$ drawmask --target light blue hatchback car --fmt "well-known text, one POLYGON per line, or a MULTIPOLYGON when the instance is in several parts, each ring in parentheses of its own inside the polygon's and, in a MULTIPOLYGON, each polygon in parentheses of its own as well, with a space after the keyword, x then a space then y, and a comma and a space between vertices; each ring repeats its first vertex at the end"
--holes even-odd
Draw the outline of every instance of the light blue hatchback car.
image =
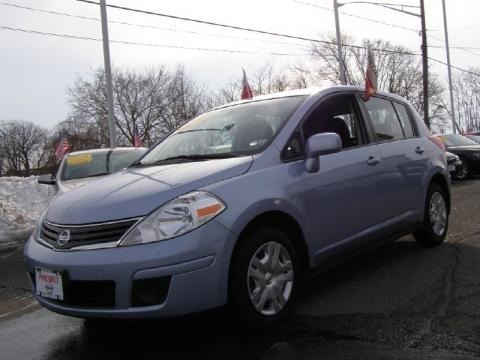
POLYGON ((443 143, 431 135, 415 111, 403 98, 387 93, 380 93, 364 102, 362 88, 339 86, 274 94, 226 105, 201 115, 181 127, 129 168, 59 196, 49 207, 25 247, 26 265, 38 302, 53 311, 74 316, 101 318, 157 318, 192 313, 229 304, 246 323, 261 325, 272 324, 286 316, 299 292, 301 282, 309 271, 337 259, 412 233, 422 246, 441 245, 447 234, 450 203, 450 182, 443 143))

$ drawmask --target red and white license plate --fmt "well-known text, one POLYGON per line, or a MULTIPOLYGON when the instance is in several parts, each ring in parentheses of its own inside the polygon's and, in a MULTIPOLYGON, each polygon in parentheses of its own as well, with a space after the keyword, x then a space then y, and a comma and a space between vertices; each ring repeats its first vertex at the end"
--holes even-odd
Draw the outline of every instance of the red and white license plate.
POLYGON ((42 297, 46 297, 58 300, 64 300, 62 276, 59 272, 57 272, 39 268, 36 268, 36 294, 42 297))

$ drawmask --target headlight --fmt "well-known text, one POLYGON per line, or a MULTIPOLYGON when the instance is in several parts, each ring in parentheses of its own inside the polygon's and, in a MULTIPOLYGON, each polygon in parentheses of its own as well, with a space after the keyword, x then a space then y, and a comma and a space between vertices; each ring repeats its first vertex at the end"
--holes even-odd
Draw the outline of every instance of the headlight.
POLYGON ((480 158, 480 152, 474 152, 476 153, 472 153, 472 156, 475 158, 480 158))
POLYGON ((153 212, 126 234, 119 244, 120 246, 147 243, 169 239, 189 232, 204 224, 222 212, 226 207, 224 203, 213 195, 207 192, 199 191, 195 191, 179 197, 171 201, 153 212))

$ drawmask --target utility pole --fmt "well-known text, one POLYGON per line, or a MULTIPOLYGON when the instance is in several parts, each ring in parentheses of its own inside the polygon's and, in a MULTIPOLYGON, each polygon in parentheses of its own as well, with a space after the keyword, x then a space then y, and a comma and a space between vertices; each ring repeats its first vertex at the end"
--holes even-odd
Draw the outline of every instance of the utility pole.
POLYGON ((424 0, 420 0, 421 24, 422 46, 422 53, 423 75, 423 101, 424 121, 428 128, 430 129, 428 96, 429 92, 428 85, 428 53, 427 40, 426 25, 424 4, 424 0))
POLYGON ((450 57, 449 42, 448 32, 447 21, 446 9, 445 0, 442 0, 443 9, 444 27, 445 36, 446 50, 447 57, 448 73, 449 86, 450 98, 451 109, 452 125, 453 133, 456 134, 456 124, 455 113, 454 100, 451 69, 450 57))
POLYGON ((107 97, 107 101, 108 119, 109 127, 110 147, 112 148, 116 147, 116 130, 114 116, 113 95, 112 78, 110 62, 109 42, 108 31, 108 27, 106 5, 106 0, 100 0, 100 7, 102 27, 103 48, 104 56, 104 65, 106 85, 107 97))
POLYGON ((339 5, 337 0, 334 0, 335 25, 336 27, 336 37, 337 47, 339 62, 339 69, 340 81, 342 85, 346 85, 345 70, 344 64, 344 60, 342 48, 341 37, 339 21, 339 16, 338 9, 340 5, 339 5))

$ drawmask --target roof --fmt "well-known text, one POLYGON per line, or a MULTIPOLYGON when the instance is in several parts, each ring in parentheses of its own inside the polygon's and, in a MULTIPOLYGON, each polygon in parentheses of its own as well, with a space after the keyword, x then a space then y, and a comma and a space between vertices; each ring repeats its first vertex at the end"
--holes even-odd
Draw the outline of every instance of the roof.
MULTIPOLYGON (((325 94, 330 93, 341 91, 348 91, 363 92, 366 90, 362 87, 357 86, 341 85, 333 85, 335 86, 313 87, 307 88, 274 93, 264 95, 256 96, 251 99, 242 100, 229 103, 225 104, 214 109, 213 110, 231 106, 234 105, 263 100, 294 96, 311 96, 316 95, 322 92, 325 92, 325 94)), ((377 91, 377 94, 390 97, 400 101, 405 102, 405 99, 398 95, 382 91, 377 91)))

